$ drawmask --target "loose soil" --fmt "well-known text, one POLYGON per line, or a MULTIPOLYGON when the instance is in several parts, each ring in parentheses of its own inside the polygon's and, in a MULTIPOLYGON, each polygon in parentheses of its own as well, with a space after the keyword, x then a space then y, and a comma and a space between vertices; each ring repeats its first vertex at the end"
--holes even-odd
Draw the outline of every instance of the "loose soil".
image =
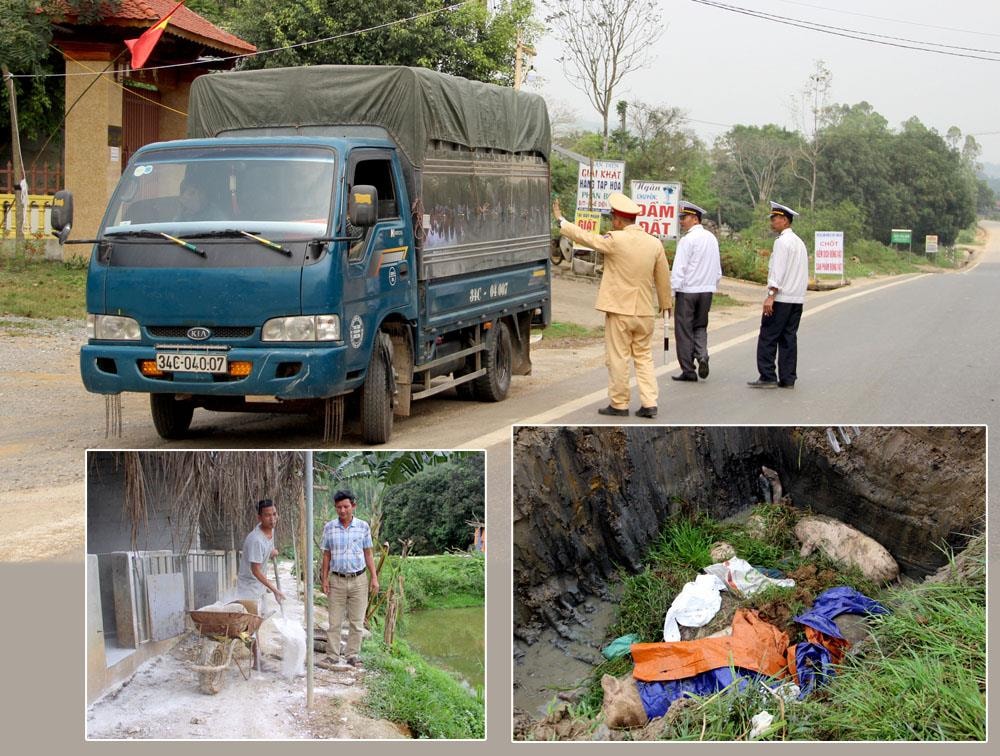
MULTIPOLYGON (((249 680, 244 680, 233 664, 230 668, 221 691, 215 695, 201 694, 193 667, 199 661, 202 638, 192 630, 171 652, 144 663, 130 679, 89 707, 86 714, 87 737, 91 739, 302 739, 314 738, 369 739, 406 739, 411 735, 395 723, 368 717, 364 712, 365 674, 344 665, 332 668, 314 667, 314 706, 307 711, 304 676, 290 679, 281 676, 280 640, 266 621, 259 632, 265 667, 264 672, 252 672, 249 680)), ((285 616, 304 624, 304 607, 295 590, 286 592, 285 616)), ((295 585, 289 562, 280 562, 282 586, 295 585)), ((315 616, 322 619, 327 613, 317 607, 315 616)))

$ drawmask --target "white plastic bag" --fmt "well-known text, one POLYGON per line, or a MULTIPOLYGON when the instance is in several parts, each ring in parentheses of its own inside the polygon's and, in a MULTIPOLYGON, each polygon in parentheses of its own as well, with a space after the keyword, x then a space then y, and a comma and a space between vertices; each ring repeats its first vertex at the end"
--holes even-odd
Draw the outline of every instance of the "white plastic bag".
POLYGON ((679 624, 689 627, 702 627, 712 619, 721 607, 721 591, 726 589, 725 584, 714 575, 704 574, 698 576, 695 581, 688 582, 672 603, 665 616, 663 634, 664 641, 671 642, 680 640, 679 624))
POLYGON ((275 628, 281 639, 282 653, 282 674, 288 678, 298 677, 305 674, 306 640, 305 631, 297 621, 280 616, 276 616, 272 619, 275 628))
POLYGON ((730 591, 739 596, 748 597, 771 585, 788 588, 794 587, 795 583, 793 579, 778 579, 770 578, 754 568, 746 561, 737 557, 704 568, 705 573, 711 574, 723 581, 730 591))

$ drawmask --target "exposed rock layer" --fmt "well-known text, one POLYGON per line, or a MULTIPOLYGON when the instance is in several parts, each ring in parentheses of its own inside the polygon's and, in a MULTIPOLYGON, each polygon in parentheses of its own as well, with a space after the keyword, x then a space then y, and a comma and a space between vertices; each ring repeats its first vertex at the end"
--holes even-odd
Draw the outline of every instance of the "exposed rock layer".
POLYGON ((762 464, 777 470, 794 504, 847 522, 883 544, 907 573, 925 574, 945 562, 938 544, 963 544, 962 535, 981 530, 985 511, 985 431, 981 428, 867 428, 838 454, 833 451, 822 428, 749 427, 677 428, 675 427, 523 427, 515 433, 513 473, 515 616, 516 634, 530 642, 539 621, 554 624, 568 619, 586 594, 603 595, 607 581, 619 567, 638 571, 647 548, 670 517, 698 509, 719 520, 746 509, 761 499, 757 479, 762 464))

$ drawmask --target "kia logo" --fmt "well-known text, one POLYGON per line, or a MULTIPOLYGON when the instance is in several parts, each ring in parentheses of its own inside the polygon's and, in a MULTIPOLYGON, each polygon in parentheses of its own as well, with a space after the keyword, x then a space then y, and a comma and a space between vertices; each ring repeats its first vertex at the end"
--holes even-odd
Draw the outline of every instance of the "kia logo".
POLYGON ((188 339, 200 341, 208 339, 211 335, 211 331, 207 328, 201 327, 192 327, 187 332, 188 339))

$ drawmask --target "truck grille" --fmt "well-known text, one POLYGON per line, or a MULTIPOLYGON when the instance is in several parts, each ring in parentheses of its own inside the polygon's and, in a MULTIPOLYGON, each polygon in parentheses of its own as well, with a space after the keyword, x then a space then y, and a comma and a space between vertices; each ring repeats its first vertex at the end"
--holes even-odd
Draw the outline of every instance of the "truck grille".
MULTIPOLYGON (((254 333, 254 326, 220 326, 218 327, 209 327, 212 332, 211 339, 227 339, 250 338, 254 333)), ((146 329, 151 336, 165 338, 186 338, 190 326, 150 326, 146 329)))

